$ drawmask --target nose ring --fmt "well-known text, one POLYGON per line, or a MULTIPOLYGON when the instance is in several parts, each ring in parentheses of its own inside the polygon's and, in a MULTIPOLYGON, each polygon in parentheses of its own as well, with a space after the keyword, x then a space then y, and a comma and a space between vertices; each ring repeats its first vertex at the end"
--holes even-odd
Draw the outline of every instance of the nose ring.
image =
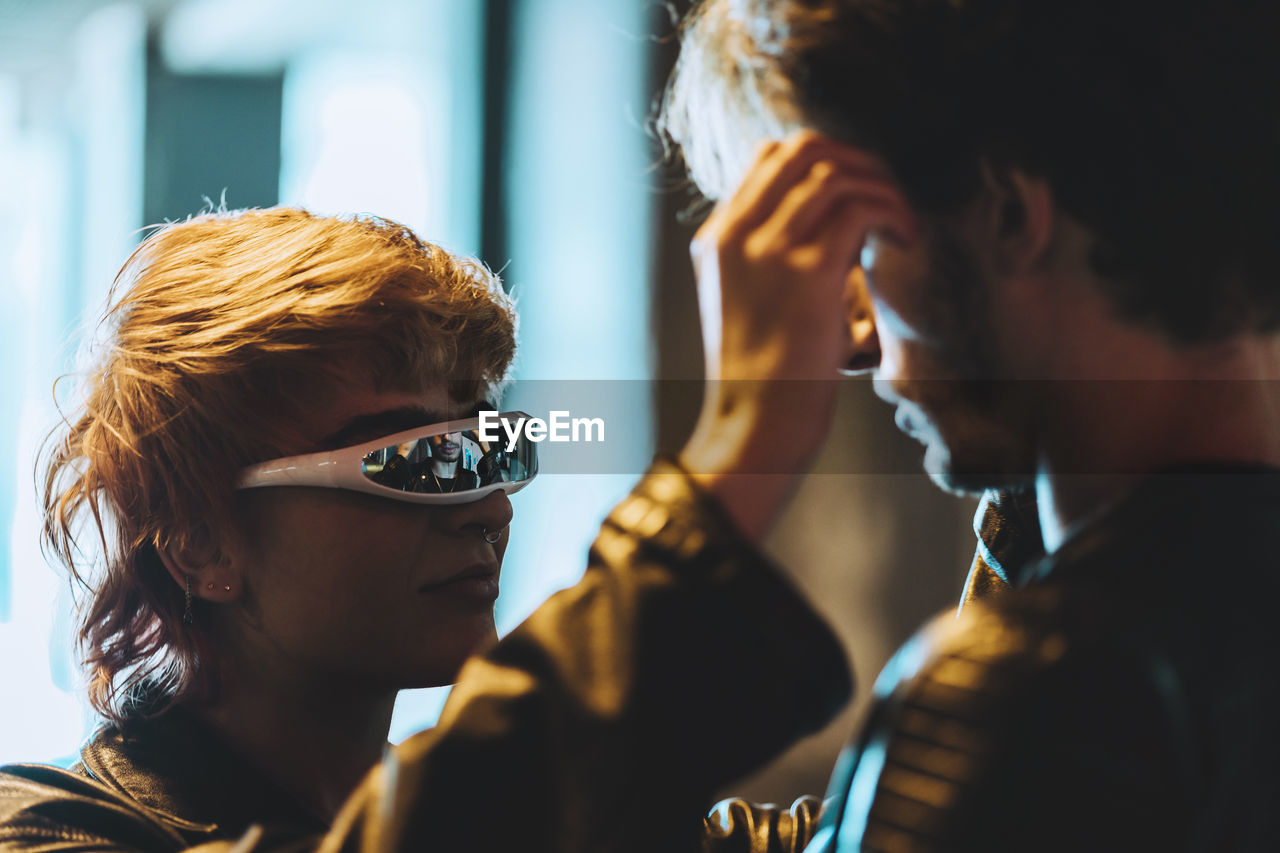
POLYGON ((484 541, 490 544, 496 544, 500 539, 502 535, 502 530, 506 528, 501 528, 492 532, 486 527, 482 529, 482 537, 484 541))

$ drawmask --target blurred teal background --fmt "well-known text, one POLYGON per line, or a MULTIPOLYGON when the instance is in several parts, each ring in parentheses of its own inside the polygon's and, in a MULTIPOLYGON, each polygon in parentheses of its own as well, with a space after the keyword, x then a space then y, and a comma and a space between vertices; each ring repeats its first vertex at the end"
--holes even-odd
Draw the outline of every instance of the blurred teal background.
MULTIPOLYGON (((233 207, 297 204, 324 213, 370 212, 405 222, 428 240, 488 261, 518 297, 523 315, 521 377, 556 380, 649 377, 648 308, 653 152, 641 127, 653 90, 649 30, 661 20, 647 4, 620 2, 461 0, 138 0, 110 3, 87 0, 0 0, 0 427, 0 745, 0 762, 71 756, 94 723, 80 700, 68 584, 40 555, 32 471, 35 449, 57 418, 52 390, 57 376, 75 370, 85 333, 99 316, 110 281, 148 224, 186 217, 213 202, 233 207)), ((633 477, 544 477, 520 497, 499 607, 500 630, 509 630, 549 593, 576 580, 599 519, 633 477)), ((394 739, 432 723, 446 690, 407 692, 397 708, 394 739)), ((654 449, 643 396, 633 469, 639 472, 654 449)))

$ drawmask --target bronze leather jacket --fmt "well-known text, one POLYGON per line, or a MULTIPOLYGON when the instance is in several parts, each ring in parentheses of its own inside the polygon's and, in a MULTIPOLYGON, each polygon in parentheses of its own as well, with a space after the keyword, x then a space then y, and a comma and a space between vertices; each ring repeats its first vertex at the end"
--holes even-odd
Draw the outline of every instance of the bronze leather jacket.
POLYGON ((1275 615, 1280 585, 1280 470, 1208 463, 1148 477, 1119 503, 1080 527, 1051 557, 1034 558, 1039 545, 1006 534, 1021 512, 1016 503, 990 508, 969 588, 987 592, 968 601, 957 618, 945 613, 918 634, 887 665, 876 685, 877 699, 868 726, 837 763, 827 808, 809 851, 906 850, 923 851, 1280 851, 1280 622, 1275 615))
POLYGON ((394 747, 353 794, 330 828, 305 813, 250 762, 237 757, 189 715, 179 711, 120 730, 105 728, 84 748, 80 765, 67 771, 35 764, 0 770, 0 850, 7 851, 358 851, 798 851, 811 834, 820 803, 809 797, 787 809, 726 802, 704 819, 713 791, 768 760, 792 741, 826 723, 852 692, 848 666, 837 639, 771 564, 740 539, 717 505, 699 496, 679 470, 659 463, 604 524, 581 583, 554 596, 504 640, 466 665, 437 726, 394 747))

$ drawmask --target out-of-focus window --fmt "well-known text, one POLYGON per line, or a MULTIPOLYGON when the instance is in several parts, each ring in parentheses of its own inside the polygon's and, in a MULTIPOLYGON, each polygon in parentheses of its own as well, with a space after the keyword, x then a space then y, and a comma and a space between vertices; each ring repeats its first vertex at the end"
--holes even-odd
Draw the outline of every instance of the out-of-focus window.
MULTIPOLYGON (((609 473, 557 473, 553 464, 519 508, 513 532, 525 543, 504 566, 504 597, 499 603, 501 622, 511 628, 553 589, 578 580, 586 552, 606 511, 629 490, 652 456, 648 307, 652 249, 649 211, 657 196, 648 180, 655 159, 641 126, 649 108, 648 41, 642 37, 651 10, 643 3, 584 3, 577 0, 541 0, 515 4, 514 30, 520 35, 511 54, 511 89, 505 188, 509 261, 505 276, 521 299, 522 353, 514 405, 536 413, 555 407, 580 417, 605 416, 612 446, 609 473)), ((565 446, 542 445, 549 457, 565 446)))
MULTIPOLYGON (((524 320, 518 376, 537 387, 538 415, 582 388, 581 379, 648 378, 649 154, 640 124, 649 100, 645 4, 566 0, 365 0, 44 0, 14 6, 0 21, 0 261, 0 756, 0 762, 70 760, 96 721, 85 705, 75 656, 69 582, 38 550, 39 516, 31 475, 38 444, 58 418, 51 391, 56 377, 71 371, 117 270, 154 220, 181 218, 224 200, 228 207, 276 203, 301 205, 321 213, 371 213, 403 221, 426 239, 482 259, 500 271, 517 296, 524 320)), ((599 519, 635 475, 557 477, 550 471, 519 497, 498 609, 500 630, 509 630, 552 591, 577 579, 599 519)), ((432 723, 448 691, 405 691, 393 722, 393 740, 432 723)), ((639 410, 630 446, 637 472, 651 453, 644 382, 636 382, 639 410)))
POLYGON ((68 582, 44 562, 38 544, 39 524, 32 473, 36 451, 57 417, 52 391, 54 380, 74 362, 74 335, 88 307, 98 308, 114 273, 135 242, 141 214, 145 10, 139 3, 75 4, 69 15, 55 3, 44 9, 34 3, 6 21, 0 139, 0 275, 0 591, 0 715, 0 761, 19 759, 68 760, 94 722, 84 705, 73 653, 73 623, 68 582), (28 25, 27 40, 7 28, 28 25))

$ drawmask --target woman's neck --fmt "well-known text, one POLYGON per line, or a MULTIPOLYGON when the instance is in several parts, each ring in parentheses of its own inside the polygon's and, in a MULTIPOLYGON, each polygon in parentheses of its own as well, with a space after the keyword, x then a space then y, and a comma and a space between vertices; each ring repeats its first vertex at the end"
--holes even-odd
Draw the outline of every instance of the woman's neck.
POLYGON ((396 690, 364 691, 337 688, 331 683, 318 690, 279 678, 268 679, 270 683, 225 672, 215 705, 191 709, 233 749, 297 800, 301 807, 330 824, 344 802, 368 771, 381 759, 385 750, 396 690))

